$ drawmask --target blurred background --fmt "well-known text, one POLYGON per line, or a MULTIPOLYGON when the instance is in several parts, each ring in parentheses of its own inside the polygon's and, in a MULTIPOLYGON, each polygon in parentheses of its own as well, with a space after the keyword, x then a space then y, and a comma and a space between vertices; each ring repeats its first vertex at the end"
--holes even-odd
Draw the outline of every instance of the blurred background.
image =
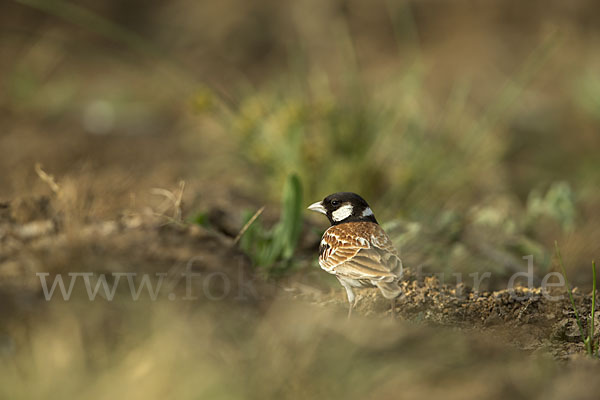
POLYGON ((146 192, 149 186, 174 186, 183 178, 197 190, 189 209, 191 214, 219 200, 231 210, 278 201, 285 178, 292 172, 300 175, 307 204, 337 190, 357 191, 369 200, 381 221, 397 221, 388 227, 410 263, 432 269, 512 271, 524 267, 520 256, 533 253, 540 274, 551 268, 550 255, 554 240, 558 240, 579 283, 586 284, 589 264, 597 248, 599 160, 600 87, 597 20, 600 10, 593 2, 443 1, 397 1, 269 2, 126 1, 78 2, 19 0, 2 5, 1 69, 2 157, 1 193, 8 197, 30 191, 41 183, 32 168, 36 161, 57 176, 88 174, 87 185, 101 187, 105 197, 90 213, 110 217, 136 191, 146 192), (576 271, 585 265, 585 277, 576 271))
MULTIPOLYGON (((600 220, 600 6, 593 0, 562 1, 470 0, 293 1, 91 0, 13 0, 0 5, 0 202, 47 195, 50 191, 33 166, 38 162, 62 184, 78 192, 68 207, 73 221, 106 221, 161 202, 151 188, 177 189, 185 181, 183 219, 234 234, 261 205, 268 205, 260 223, 267 228, 277 221, 286 180, 294 173, 299 178, 304 206, 337 191, 356 191, 366 198, 401 252, 406 266, 430 272, 493 272, 484 290, 504 288, 509 275, 526 269, 525 255, 534 255, 536 279, 557 268, 552 256, 555 239, 559 243, 571 282, 587 290, 591 287, 590 261, 598 255, 598 228, 600 220)), ((337 282, 316 269, 314 245, 327 224, 317 216, 307 216, 295 257, 283 273, 309 285, 337 288, 337 282)), ((213 371, 212 354, 199 354, 210 376, 201 393, 225 398, 237 394, 223 389, 223 371, 213 371)), ((160 339, 153 335, 145 345, 194 341, 183 328, 160 339)), ((506 394, 531 395, 508 377, 508 386, 497 389, 499 398, 506 394)), ((259 334, 243 345, 265 350, 268 340, 259 334)), ((367 386, 383 384, 377 398, 386 398, 396 390, 373 378, 367 386)), ((468 375, 480 370, 478 362, 466 357, 462 373, 468 375)), ((231 344, 222 347, 226 360, 241 367, 231 344)), ((257 383, 269 380, 257 375, 245 382, 258 395, 257 383)), ((305 393, 295 387, 295 396, 321 394, 317 383, 305 393)), ((69 333, 75 320, 67 318, 56 330, 69 333)), ((495 366, 481 371, 482 382, 495 375, 495 366)), ((443 353, 445 345, 428 335, 429 344, 443 353)), ((306 357, 305 368, 320 364, 322 359, 306 357)), ((409 332, 392 343, 413 343, 409 332)), ((15 368, 17 375, 33 373, 22 365, 15 368)), ((86 266, 87 258, 74 256, 68 259, 86 266)), ((271 324, 283 324, 282 320, 270 313, 271 324)), ((285 337, 297 344, 305 340, 294 335, 285 337)), ((16 389, 10 398, 28 398, 16 389)), ((415 386, 413 396, 420 397, 422 386, 415 386)), ((159 313, 157 325, 162 325, 166 314, 159 313)), ((329 394, 345 393, 345 389, 336 387, 329 394)), ((116 361, 103 360, 98 370, 116 361)), ((245 243, 246 254, 257 247, 245 243)), ((200 329, 206 339, 215 333, 200 329)), ((232 321, 225 331, 238 329, 232 321)), ((45 368, 52 363, 36 360, 45 368)), ((366 357, 374 364, 379 356, 366 357)), ((107 393, 90 391, 100 398, 107 393)))

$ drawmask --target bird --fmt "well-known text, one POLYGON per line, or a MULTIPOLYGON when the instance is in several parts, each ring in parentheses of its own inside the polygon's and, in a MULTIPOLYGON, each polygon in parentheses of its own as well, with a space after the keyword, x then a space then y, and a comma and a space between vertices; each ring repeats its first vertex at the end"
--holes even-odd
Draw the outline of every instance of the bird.
POLYGON ((326 197, 321 201, 311 204, 307 209, 326 215, 331 225, 324 233, 319 246, 319 264, 321 268, 330 274, 334 274, 346 291, 349 304, 348 317, 350 319, 357 300, 352 288, 377 287, 385 298, 391 301, 391 316, 395 319, 396 309, 396 299, 401 293, 399 282, 402 276, 403 265, 399 255, 388 235, 378 223, 372 210, 368 204, 360 195, 350 192, 337 192, 326 197))

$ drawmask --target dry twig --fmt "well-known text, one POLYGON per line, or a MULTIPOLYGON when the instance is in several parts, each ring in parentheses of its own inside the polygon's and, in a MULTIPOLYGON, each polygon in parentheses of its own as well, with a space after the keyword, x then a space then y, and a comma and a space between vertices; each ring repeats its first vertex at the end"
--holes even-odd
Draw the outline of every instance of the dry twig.
POLYGON ((261 215, 265 208, 265 206, 262 206, 248 221, 242 228, 238 234, 235 238, 233 242, 234 247, 239 241, 243 235, 255 220, 261 215))

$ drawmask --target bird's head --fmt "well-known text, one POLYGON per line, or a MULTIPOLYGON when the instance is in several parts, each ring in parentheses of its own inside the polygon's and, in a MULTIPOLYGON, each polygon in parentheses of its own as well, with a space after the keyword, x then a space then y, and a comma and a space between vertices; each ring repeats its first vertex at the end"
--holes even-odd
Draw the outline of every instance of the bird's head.
POLYGON ((370 222, 377 223, 374 214, 366 201, 360 196, 351 192, 340 192, 329 195, 321 201, 311 204, 307 209, 318 212, 326 215, 332 225, 335 225, 348 222, 370 222))

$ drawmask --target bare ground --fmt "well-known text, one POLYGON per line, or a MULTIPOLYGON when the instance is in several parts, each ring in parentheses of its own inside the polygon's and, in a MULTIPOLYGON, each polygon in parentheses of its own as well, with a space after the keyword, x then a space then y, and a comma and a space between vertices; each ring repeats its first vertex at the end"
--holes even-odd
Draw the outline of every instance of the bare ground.
MULTIPOLYGON (((440 395, 448 398, 589 398, 599 365, 586 359, 569 301, 549 302, 538 289, 518 289, 515 294, 526 299, 518 301, 506 291, 475 293, 468 288, 440 284, 435 277, 416 278, 408 268, 403 282, 404 293, 398 304, 399 320, 390 321, 388 303, 374 290, 362 290, 354 319, 346 322, 344 291, 305 284, 298 276, 270 283, 257 275, 245 255, 236 248, 230 235, 149 212, 123 212, 117 220, 70 220, 59 196, 51 195, 2 202, 0 218, 0 297, 3 303, 0 330, 0 357, 7 361, 2 374, 3 395, 13 398, 54 395, 105 398, 109 396, 152 398, 162 391, 179 397, 202 396, 225 398, 302 398, 318 396, 356 398, 394 398, 401 392, 406 399, 440 395), (37 273, 48 272, 51 276, 84 271, 96 274, 127 273, 167 273, 164 286, 155 302, 144 296, 133 302, 121 285, 112 303, 101 297, 90 303, 80 284, 68 302, 57 296, 46 302, 37 273), (202 277, 192 284, 196 299, 184 300, 187 288, 179 275, 188 268, 202 277), (205 279, 216 273, 225 279, 205 279), (132 382, 144 382, 141 388, 132 382)), ((589 309, 590 296, 576 292, 576 301, 581 311, 589 309)))
MULTIPOLYGON (((208 291, 210 296, 260 310, 268 308, 275 299, 291 299, 325 308, 331 308, 341 315, 345 314, 346 303, 343 291, 308 285, 293 277, 278 283, 265 281, 252 267, 248 259, 236 246, 232 237, 217 229, 209 229, 148 211, 139 213, 125 212, 116 220, 72 221, 56 204, 65 201, 49 196, 16 199, 0 204, 0 291, 4 300, 4 314, 19 315, 25 303, 28 310, 34 304, 45 304, 39 273, 48 273, 49 285, 58 273, 66 278, 69 272, 92 272, 96 275, 129 272, 152 274, 167 273, 167 282, 177 295, 184 296, 184 285, 180 276, 187 269, 212 279, 193 283, 199 292, 208 291), (215 274, 226 276, 228 288, 223 286, 223 280, 215 274)), ((467 331, 488 331, 502 336, 521 350, 547 352, 559 360, 582 354, 584 349, 571 305, 564 291, 543 292, 541 288, 517 288, 513 291, 474 292, 469 286, 441 284, 435 276, 418 277, 407 267, 402 284, 403 294, 397 304, 400 320, 453 327, 467 331)), ((356 318, 389 319, 389 303, 374 290, 361 290, 359 296, 356 318)), ((588 316, 592 297, 575 289, 574 296, 579 312, 588 316)), ((600 323, 596 323, 596 331, 600 333, 600 323)), ((197 301, 212 300, 205 297, 197 301)))

